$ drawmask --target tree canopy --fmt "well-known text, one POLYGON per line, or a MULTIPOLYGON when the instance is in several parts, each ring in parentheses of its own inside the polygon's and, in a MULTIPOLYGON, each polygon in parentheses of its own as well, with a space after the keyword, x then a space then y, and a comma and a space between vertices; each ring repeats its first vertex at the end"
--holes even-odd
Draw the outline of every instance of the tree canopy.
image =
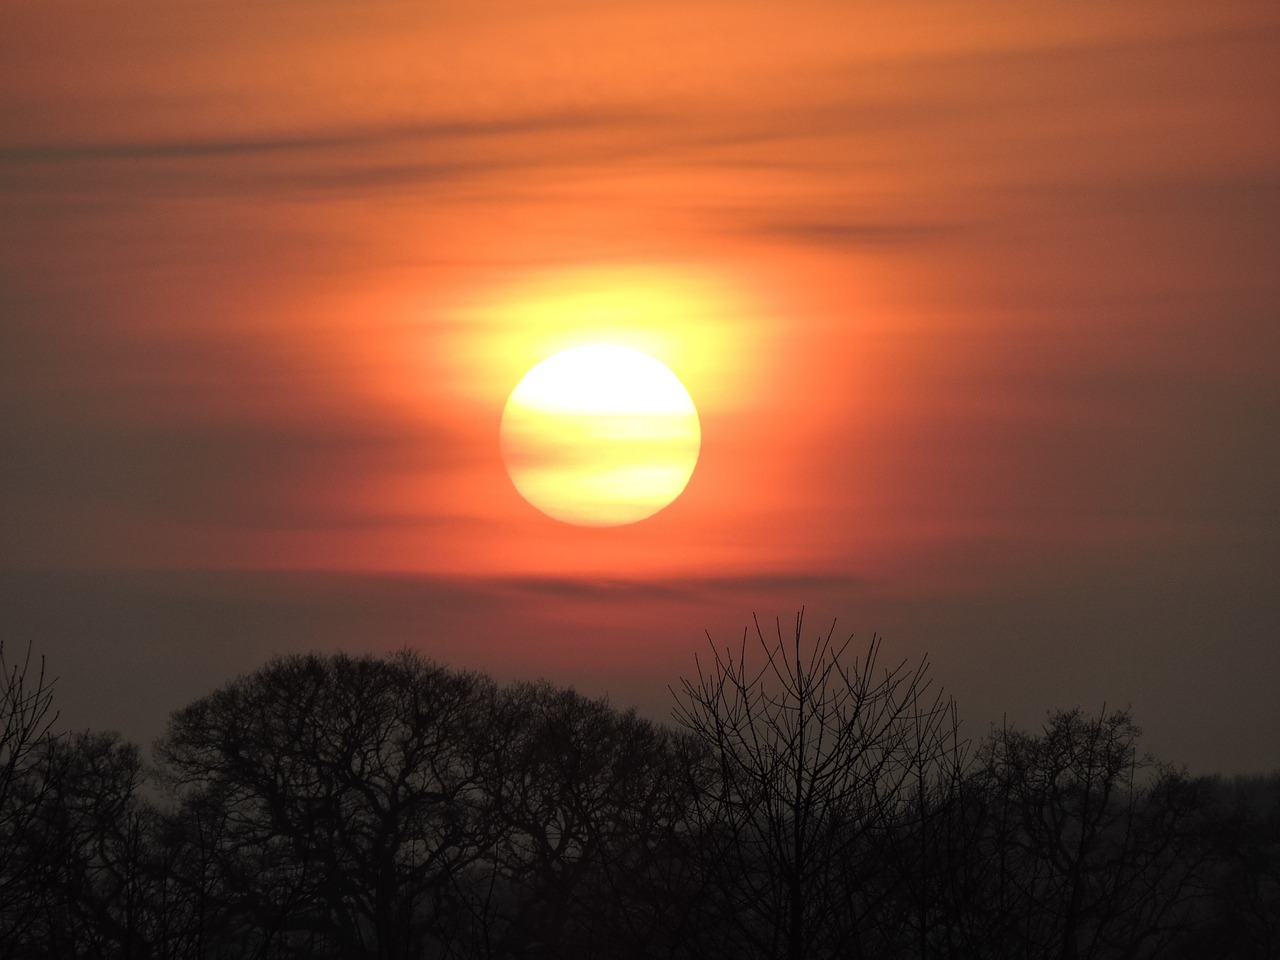
POLYGON ((175 712, 148 765, 137 747, 110 733, 56 731, 50 681, 30 655, 5 671, 0 696, 0 955, 9 958, 325 958, 397 960, 448 958, 1006 958, 1010 960, 1271 957, 1280 939, 1280 778, 1233 784, 1196 779, 1139 751, 1140 730, 1126 710, 1050 711, 1040 729, 1000 728, 977 740, 962 736, 956 704, 931 681, 929 662, 890 661, 879 638, 859 647, 829 631, 808 636, 800 616, 791 630, 757 628, 733 648, 714 646, 676 690, 670 726, 546 682, 499 685, 483 674, 454 670, 406 650, 387 656, 314 655, 279 658, 175 712))

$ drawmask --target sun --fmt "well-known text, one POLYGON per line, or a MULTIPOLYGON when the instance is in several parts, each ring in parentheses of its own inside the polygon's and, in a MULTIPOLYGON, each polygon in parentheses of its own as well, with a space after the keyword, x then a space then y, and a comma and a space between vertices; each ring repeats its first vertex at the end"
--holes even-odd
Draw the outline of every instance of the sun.
POLYGON ((657 513, 680 495, 694 472, 702 435, 697 411, 686 389, 671 370, 655 358, 628 347, 613 345, 587 345, 561 351, 532 367, 511 393, 504 410, 500 432, 502 457, 515 488, 532 506, 555 519, 578 525, 601 527, 631 524, 657 513))

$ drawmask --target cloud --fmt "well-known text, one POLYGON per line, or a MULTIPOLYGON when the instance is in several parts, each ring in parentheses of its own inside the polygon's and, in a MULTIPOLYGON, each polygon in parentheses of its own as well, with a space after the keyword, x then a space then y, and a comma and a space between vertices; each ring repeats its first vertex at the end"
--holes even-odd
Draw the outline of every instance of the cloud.
POLYGON ((858 219, 811 220, 777 221, 760 224, 757 229, 760 234, 785 240, 826 246, 859 248, 918 244, 960 233, 965 229, 959 225, 940 222, 932 224, 878 222, 858 219))
POLYGON ((0 441, 6 453, 0 473, 0 488, 8 504, 45 503, 54 511, 59 502, 92 504, 102 511, 128 509, 171 521, 273 530, 405 520, 393 511, 382 518, 333 502, 315 502, 318 481, 337 491, 358 484, 361 479, 408 465, 427 472, 459 464, 467 447, 445 426, 422 423, 411 429, 394 430, 384 423, 311 424, 252 422, 131 423, 89 417, 61 420, 34 415, 23 422, 0 424, 0 441))
POLYGON ((802 595, 807 592, 841 589, 852 590, 864 585, 856 578, 839 574, 786 572, 748 576, 701 576, 670 579, 659 577, 644 579, 585 577, 533 577, 497 578, 486 581, 469 581, 480 585, 485 592, 504 592, 519 596, 569 599, 610 603, 622 601, 667 601, 702 602, 711 597, 750 593, 766 596, 781 594, 802 595))
POLYGON ((468 179, 506 177, 515 172, 615 156, 621 151, 635 150, 657 118, 628 111, 582 110, 478 120, 430 120, 270 134, 178 139, 167 136, 121 141, 50 142, 0 146, 0 163, 11 194, 141 191, 151 198, 172 194, 268 194, 273 198, 316 191, 336 194, 410 188, 424 189, 468 179))
POLYGON ((426 145, 516 135, 539 135, 547 132, 594 128, 630 121, 630 116, 583 113, 563 113, 539 116, 388 124, 373 127, 302 132, 288 135, 177 140, 159 138, 145 141, 30 144, 0 147, 0 163, 59 163, 100 160, 180 159, 210 157, 240 157, 271 154, 372 148, 402 145, 426 145))

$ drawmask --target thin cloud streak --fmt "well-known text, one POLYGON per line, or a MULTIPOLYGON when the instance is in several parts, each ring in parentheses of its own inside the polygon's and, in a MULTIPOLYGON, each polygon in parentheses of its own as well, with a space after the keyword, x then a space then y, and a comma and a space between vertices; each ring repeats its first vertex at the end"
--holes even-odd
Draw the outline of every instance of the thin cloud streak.
POLYGON ((639 118, 633 115, 566 114, 562 115, 498 118, 482 121, 443 120, 433 123, 392 124, 380 127, 304 132, 291 136, 266 136, 196 140, 155 139, 150 141, 25 144, 0 146, 0 163, 63 163, 102 160, 180 159, 232 156, 237 158, 280 153, 321 152, 475 140, 509 136, 539 136, 564 131, 634 125, 639 118))

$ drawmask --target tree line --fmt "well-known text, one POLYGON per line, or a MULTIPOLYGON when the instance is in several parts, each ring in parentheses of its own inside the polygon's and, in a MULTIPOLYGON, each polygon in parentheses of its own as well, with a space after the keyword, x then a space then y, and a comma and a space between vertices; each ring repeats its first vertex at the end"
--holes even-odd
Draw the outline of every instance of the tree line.
POLYGON ((933 685, 928 662, 887 662, 879 640, 858 649, 828 633, 806 640, 801 616, 792 632, 756 630, 733 649, 714 648, 674 690, 673 724, 664 725, 545 682, 500 686, 484 674, 453 670, 406 650, 386 657, 295 656, 278 659, 174 713, 148 763, 137 746, 106 732, 56 732, 52 682, 31 654, 9 664, 0 644, 0 956, 8 958, 434 960, 438 958, 807 958, 992 958, 996 960, 1108 960, 1112 958, 1262 958, 1280 955, 1280 777, 1231 782, 1189 776, 1138 751, 1139 730, 1127 710, 1057 710, 1033 731, 1004 726, 973 742, 963 737, 954 702, 933 685))

